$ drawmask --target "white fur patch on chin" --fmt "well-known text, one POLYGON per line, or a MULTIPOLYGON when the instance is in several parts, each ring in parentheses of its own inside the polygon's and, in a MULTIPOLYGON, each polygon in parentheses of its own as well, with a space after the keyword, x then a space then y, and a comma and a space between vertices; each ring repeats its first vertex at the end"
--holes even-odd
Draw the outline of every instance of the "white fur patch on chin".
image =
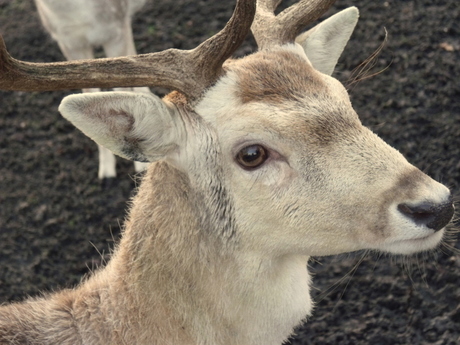
POLYGON ((412 238, 402 239, 393 239, 384 244, 377 249, 394 254, 399 254, 408 255, 413 254, 419 252, 428 251, 433 249, 437 247, 442 240, 444 233, 444 229, 436 232, 431 231, 431 233, 425 236, 421 236, 412 238))

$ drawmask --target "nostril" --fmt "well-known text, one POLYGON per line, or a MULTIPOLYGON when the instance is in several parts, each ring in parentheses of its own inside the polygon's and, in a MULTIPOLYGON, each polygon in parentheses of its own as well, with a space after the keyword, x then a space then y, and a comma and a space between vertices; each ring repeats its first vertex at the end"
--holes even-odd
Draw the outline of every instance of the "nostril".
POLYGON ((420 204, 414 205, 410 205, 406 203, 400 204, 398 206, 398 210, 406 216, 412 219, 416 224, 424 225, 433 230, 438 231, 445 227, 449 223, 452 218, 454 214, 454 207, 453 203, 450 199, 448 202, 440 204, 429 202, 425 202, 420 204))

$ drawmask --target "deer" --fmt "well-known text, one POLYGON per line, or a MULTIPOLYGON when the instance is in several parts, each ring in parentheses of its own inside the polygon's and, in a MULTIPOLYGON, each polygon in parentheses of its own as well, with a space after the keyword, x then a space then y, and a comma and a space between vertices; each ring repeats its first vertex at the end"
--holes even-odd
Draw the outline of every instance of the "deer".
MULTIPOLYGON (((66 60, 90 59, 94 58, 94 47, 103 46, 106 56, 110 57, 135 55, 136 51, 131 24, 132 16, 144 6, 146 0, 34 0, 43 26, 51 36, 58 44, 66 60)), ((114 154, 105 147, 98 145, 99 159, 98 178, 102 180, 116 177, 116 160, 114 154)), ((148 87, 136 87, 134 88, 125 88, 123 91, 150 92, 148 87)), ((135 171, 140 172, 146 169, 147 163, 134 162, 135 171)), ((85 88, 82 92, 99 92, 99 88, 85 88)))
POLYGON ((152 94, 118 91, 76 94, 65 97, 59 107, 60 113, 88 136, 121 157, 151 163, 133 199, 120 239, 108 263, 76 287, 0 307, 0 344, 86 344, 279 345, 288 338, 298 324, 312 313, 314 306, 310 293, 311 278, 307 266, 310 257, 332 255, 365 249, 405 255, 432 250, 442 242, 455 210, 450 190, 410 164, 402 155, 362 124, 352 106, 346 89, 331 74, 358 20, 358 10, 352 6, 324 20, 303 34, 301 30, 327 12, 334 0, 301 0, 275 15, 279 0, 237 0, 233 14, 222 30, 192 50, 170 49, 149 54, 93 60, 39 64, 20 61, 10 57, 2 42, 0 52, 0 89, 29 91, 92 87, 162 86, 173 90, 162 99, 152 94), (258 45, 256 52, 238 59, 230 58, 251 29, 258 45))

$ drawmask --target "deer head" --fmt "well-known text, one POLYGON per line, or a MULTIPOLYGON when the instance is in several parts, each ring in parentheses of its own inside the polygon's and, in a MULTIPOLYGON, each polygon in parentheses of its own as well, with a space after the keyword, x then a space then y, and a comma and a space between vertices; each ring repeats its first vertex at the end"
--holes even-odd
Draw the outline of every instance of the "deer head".
POLYGON ((90 137, 122 157, 145 162, 165 161, 189 177, 190 184, 210 199, 209 211, 222 212, 218 219, 227 218, 228 231, 252 247, 278 254, 297 253, 324 255, 369 248, 398 253, 408 253, 432 248, 441 240, 444 227, 454 214, 449 190, 411 165, 398 153, 361 124, 344 87, 330 75, 358 19, 357 8, 348 8, 300 36, 298 31, 323 14, 333 1, 301 1, 275 16, 274 11, 280 1, 260 0, 252 29, 260 48, 258 52, 239 60, 226 60, 244 38, 251 24, 255 8, 254 1, 240 0, 230 21, 222 31, 192 51, 169 50, 158 53, 119 58, 48 64, 33 64, 16 61, 3 52, 1 89, 36 90, 70 88, 157 85, 177 90, 163 99, 150 95, 117 92, 66 96, 60 107, 61 113, 90 137))

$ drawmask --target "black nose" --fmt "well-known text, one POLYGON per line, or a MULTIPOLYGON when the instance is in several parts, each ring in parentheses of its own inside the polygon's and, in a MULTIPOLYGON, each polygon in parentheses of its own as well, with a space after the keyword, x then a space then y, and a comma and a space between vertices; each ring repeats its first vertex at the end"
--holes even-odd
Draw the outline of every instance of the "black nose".
POLYGON ((415 205, 411 205, 404 203, 398 205, 398 210, 403 214, 414 221, 417 224, 424 225, 429 228, 438 231, 445 227, 449 223, 452 218, 454 214, 454 206, 451 198, 448 202, 437 204, 439 203, 425 202, 415 205))

